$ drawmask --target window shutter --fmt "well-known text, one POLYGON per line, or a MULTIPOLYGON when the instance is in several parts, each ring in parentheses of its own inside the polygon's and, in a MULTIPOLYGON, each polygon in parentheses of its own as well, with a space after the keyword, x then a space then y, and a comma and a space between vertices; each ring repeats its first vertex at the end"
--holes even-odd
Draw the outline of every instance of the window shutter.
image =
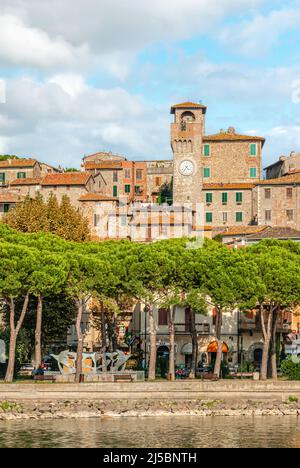
POLYGON ((251 144, 251 156, 256 156, 257 154, 257 145, 255 144, 251 144))
POLYGON ((210 156, 210 145, 206 144, 205 146, 204 144, 204 156, 210 156))
POLYGON ((222 203, 223 205, 228 203, 228 193, 222 193, 222 203))
POLYGON ((206 203, 212 203, 213 197, 212 193, 206 193, 206 203))
POLYGON ((243 199, 243 193, 241 192, 237 192, 236 195, 236 202, 238 203, 242 203, 243 199))

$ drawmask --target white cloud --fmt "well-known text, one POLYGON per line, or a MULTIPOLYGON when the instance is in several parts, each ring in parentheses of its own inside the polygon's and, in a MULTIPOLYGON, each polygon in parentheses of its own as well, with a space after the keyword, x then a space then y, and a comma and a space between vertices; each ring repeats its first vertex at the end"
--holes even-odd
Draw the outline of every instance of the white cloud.
POLYGON ((242 21, 232 24, 221 31, 219 38, 226 46, 239 53, 254 56, 260 56, 266 54, 273 46, 277 44, 282 34, 299 28, 300 18, 300 8, 290 8, 286 7, 279 10, 272 11, 265 15, 258 14, 248 21, 242 21))
MULTIPOLYGON (((128 57, 150 44, 162 41, 173 41, 207 33, 214 25, 225 17, 247 11, 262 4, 266 0, 198 0, 152 0, 151 2, 138 0, 75 0, 53 0, 49 1, 33 0, 2 0, 0 9, 12 23, 13 16, 22 19, 23 23, 15 19, 16 24, 12 25, 17 32, 17 37, 27 36, 34 46, 36 41, 43 44, 49 51, 50 58, 44 60, 48 63, 51 59, 55 48, 58 52, 58 57, 70 60, 77 48, 80 52, 84 44, 88 44, 93 54, 102 56, 105 64, 108 60, 109 54, 115 54, 114 63, 110 62, 112 67, 116 67, 120 57, 123 53, 128 57), (25 28, 24 23, 29 26, 25 28)), ((37 51, 34 63, 44 62, 37 51)))
POLYGON ((16 154, 25 155, 32 155, 40 159, 55 164, 69 164, 79 166, 83 154, 105 149, 125 153, 128 157, 143 158, 160 156, 157 151, 170 152, 168 141, 168 113, 166 108, 163 117, 153 118, 153 110, 138 96, 133 95, 119 87, 108 89, 99 89, 88 85, 81 76, 60 75, 43 82, 37 81, 27 77, 8 80, 7 87, 7 102, 0 110, 0 133, 6 146, 6 151, 16 154))
POLYGON ((45 68, 50 68, 54 66, 75 66, 77 59, 81 61, 88 56, 88 45, 82 45, 79 47, 74 47, 59 36, 51 39, 48 34, 41 29, 30 27, 17 17, 12 15, 2 15, 0 18, 0 59, 2 63, 21 66, 33 66, 45 68))
POLYGON ((48 82, 56 84, 72 97, 75 97, 84 92, 87 88, 84 77, 81 75, 70 73, 66 73, 64 74, 59 74, 52 77, 48 79, 48 82))

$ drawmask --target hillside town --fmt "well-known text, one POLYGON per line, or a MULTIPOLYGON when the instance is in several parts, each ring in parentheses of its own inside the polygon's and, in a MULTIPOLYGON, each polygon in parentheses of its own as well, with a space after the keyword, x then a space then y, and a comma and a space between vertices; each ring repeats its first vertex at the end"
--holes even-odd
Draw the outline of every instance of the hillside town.
MULTIPOLYGON (((271 239, 300 241, 300 209, 297 202, 300 188, 300 153, 293 152, 287 157, 282 156, 271 166, 263 168, 263 150, 265 142, 264 137, 238 134, 233 126, 214 135, 206 135, 205 128, 206 106, 198 103, 186 102, 170 107, 174 121, 171 125, 171 144, 173 158, 169 160, 132 161, 123 156, 102 152, 83 157, 81 170, 65 171, 33 158, 11 158, 0 162, 2 186, 0 196, 0 209, 2 218, 26 197, 35 198, 39 192, 46 199, 53 193, 59 201, 66 194, 72 203, 88 220, 92 240, 125 239, 144 243, 171 238, 191 237, 201 235, 207 238, 218 238, 229 248, 239 248, 255 244, 264 239, 271 239)), ((222 327, 223 357, 233 370, 243 363, 252 363, 254 369, 261 366, 263 343, 258 310, 253 309, 246 314, 238 312, 224 314, 222 327)), ((146 367, 150 343, 149 318, 139 303, 128 307, 117 317, 118 345, 125 352, 141 353, 146 367)), ((216 307, 210 306, 207 315, 197 314, 195 327, 197 331, 199 366, 209 366, 214 362, 218 346, 215 340, 216 307)), ((190 368, 192 355, 190 308, 178 308, 175 329, 175 363, 177 367, 190 368)), ((277 325, 277 334, 283 354, 294 353, 300 330, 300 311, 296 309, 284 311, 277 325)), ((164 308, 156 308, 157 338, 157 363, 169 357, 170 350, 169 331, 169 311, 164 308)), ((101 333, 95 329, 89 307, 81 320, 85 330, 84 347, 86 352, 100 351, 103 347, 101 333)), ((74 349, 77 343, 76 326, 72 325, 68 332, 65 344, 74 349)))
POLYGON ((39 192, 46 198, 53 192, 59 200, 66 194, 72 202, 88 219, 91 233, 94 239, 125 238, 131 237, 132 226, 141 228, 134 240, 147 242, 166 237, 167 227, 174 227, 167 237, 181 237, 185 223, 181 213, 182 205, 187 206, 195 213, 197 204, 203 207, 202 226, 196 226, 195 217, 191 219, 187 231, 192 236, 199 227, 207 237, 214 237, 219 234, 237 243, 251 242, 251 239, 265 237, 266 228, 281 228, 274 231, 268 229, 268 237, 299 239, 300 217, 298 203, 300 180, 300 153, 291 152, 289 156, 282 156, 269 167, 263 168, 263 148, 266 140, 261 136, 239 135, 233 126, 214 135, 205 135, 205 119, 207 108, 201 104, 188 102, 171 106, 171 113, 175 120, 171 125, 171 145, 173 157, 169 160, 132 161, 126 157, 105 152, 100 152, 83 157, 80 171, 66 172, 32 157, 9 159, 0 162, 1 191, 0 196, 0 212, 2 217, 26 196, 35 197, 39 192))

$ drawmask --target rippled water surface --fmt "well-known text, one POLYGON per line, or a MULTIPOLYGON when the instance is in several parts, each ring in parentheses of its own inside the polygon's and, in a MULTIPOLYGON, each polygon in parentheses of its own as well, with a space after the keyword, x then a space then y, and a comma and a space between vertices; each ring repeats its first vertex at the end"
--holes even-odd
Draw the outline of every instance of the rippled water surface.
POLYGON ((209 417, 205 418, 197 417, 173 417, 159 418, 127 418, 100 420, 96 419, 31 421, 16 421, 0 422, 0 447, 75 447, 128 448, 132 447, 159 448, 190 448, 213 447, 283 447, 300 448, 300 419, 291 416, 279 417, 209 417))

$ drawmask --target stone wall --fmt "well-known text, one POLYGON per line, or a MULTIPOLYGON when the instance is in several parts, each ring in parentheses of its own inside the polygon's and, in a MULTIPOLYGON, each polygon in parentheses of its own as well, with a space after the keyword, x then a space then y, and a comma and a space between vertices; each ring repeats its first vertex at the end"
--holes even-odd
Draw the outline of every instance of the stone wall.
POLYGON ((253 183, 259 181, 261 177, 261 159, 262 155, 260 142, 255 142, 257 145, 257 156, 251 157, 250 149, 251 141, 217 141, 219 142, 205 140, 205 143, 210 145, 210 156, 202 156, 201 161, 203 167, 209 167, 210 171, 211 177, 204 181, 208 183, 242 183, 246 182, 253 183), (257 178, 251 178, 250 176, 250 168, 257 168, 257 178))
POLYGON ((299 230, 300 228, 300 186, 288 184, 286 185, 265 185, 258 186, 255 190, 257 199, 258 213, 258 225, 264 225, 293 228, 299 230), (290 210, 293 212, 293 219, 289 219, 287 211, 290 210), (271 212, 271 220, 268 216, 266 212, 271 212), (288 196, 288 188, 291 195, 291 197, 288 196))

